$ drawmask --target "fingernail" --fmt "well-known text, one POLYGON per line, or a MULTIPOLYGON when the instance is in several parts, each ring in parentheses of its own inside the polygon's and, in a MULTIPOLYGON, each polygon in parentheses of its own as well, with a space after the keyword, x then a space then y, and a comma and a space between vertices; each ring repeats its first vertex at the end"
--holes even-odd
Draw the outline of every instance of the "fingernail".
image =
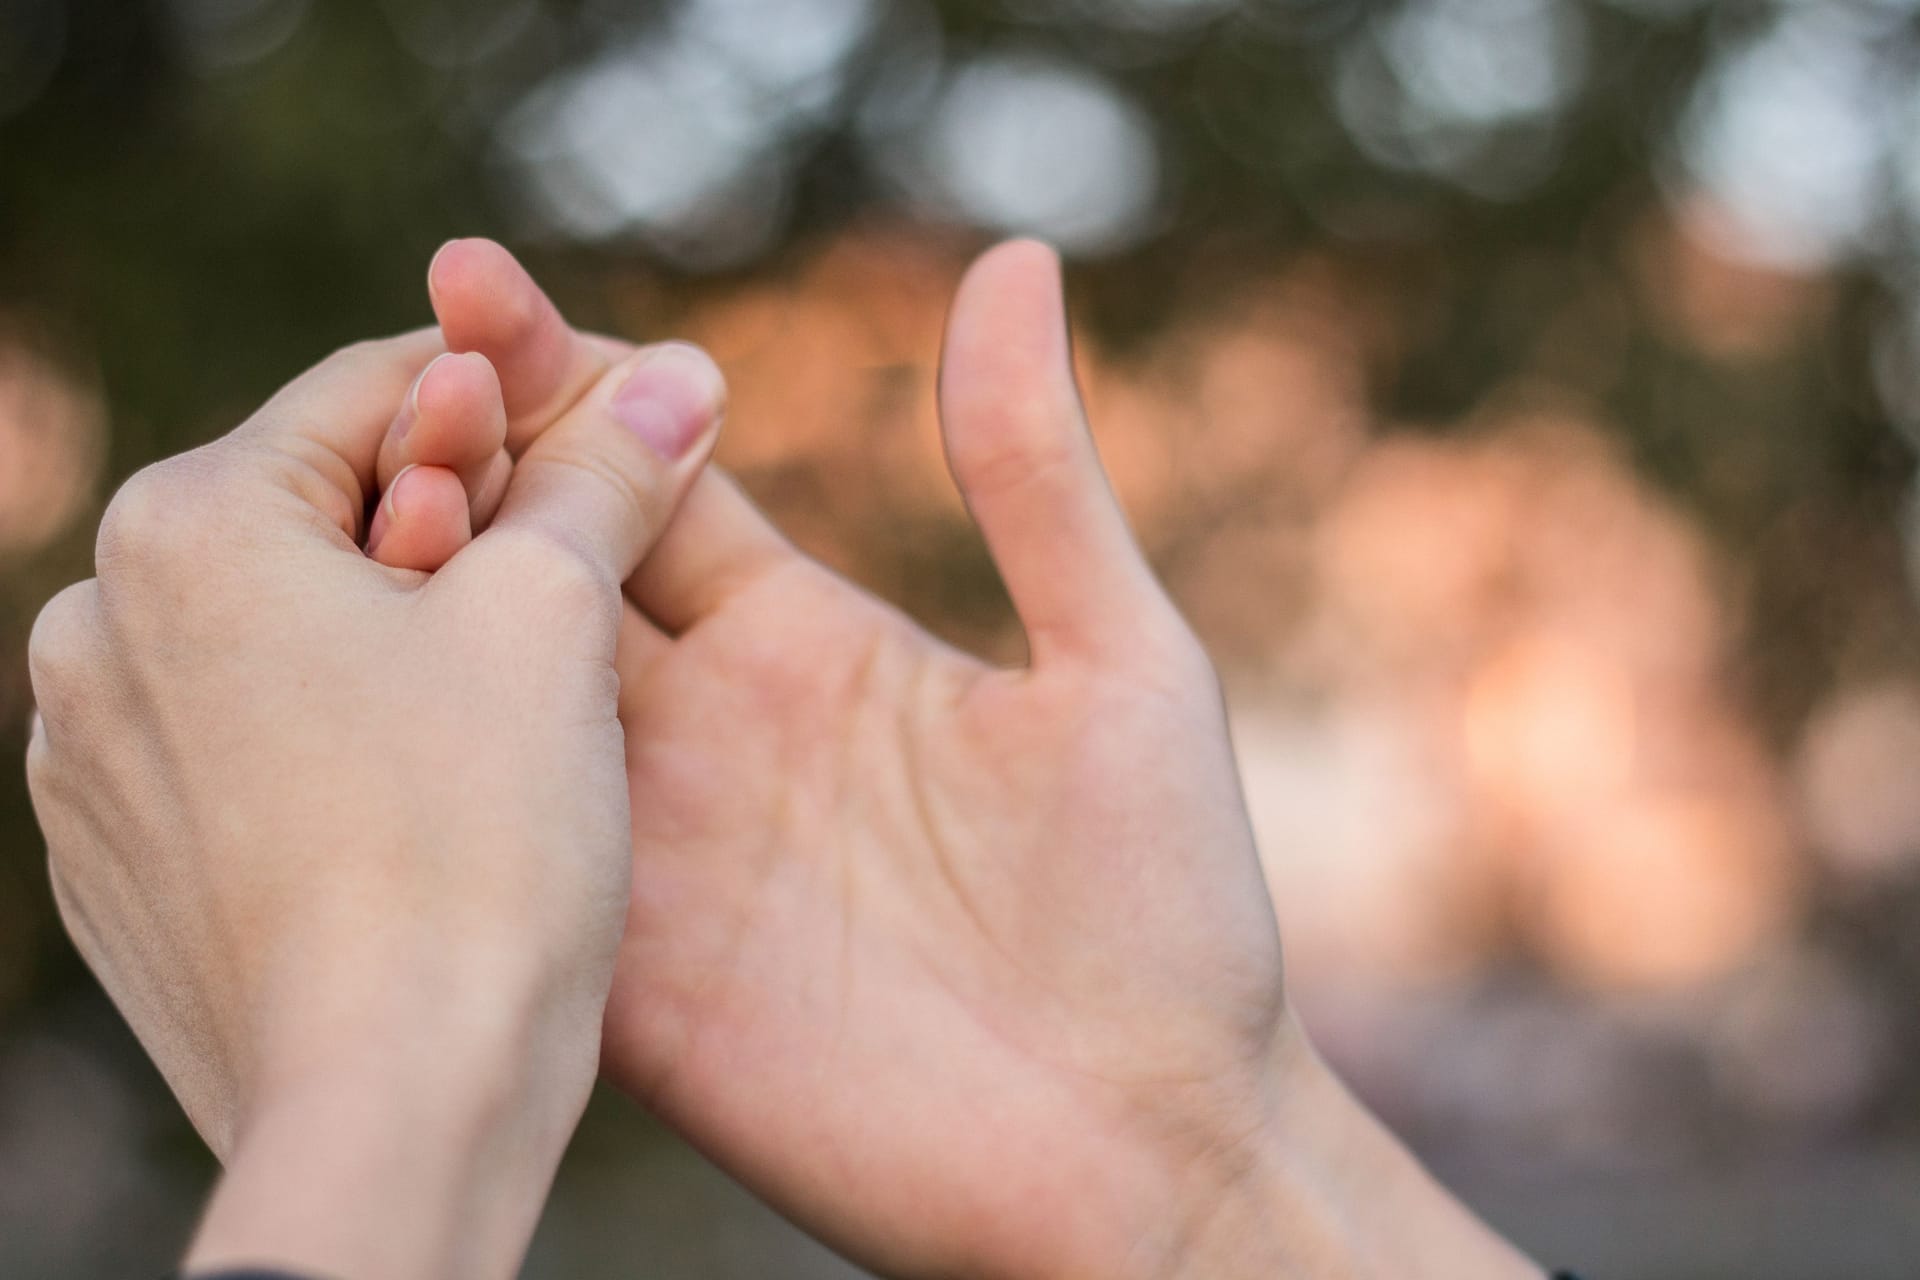
POLYGON ((446 241, 437 249, 430 260, 426 278, 427 286, 430 298, 434 291, 436 267, 441 258, 450 247, 459 241, 457 237, 446 241))
POLYGON ((688 343, 668 343, 654 349, 635 367, 613 397, 610 408, 613 415, 665 459, 680 459, 706 434, 720 414, 725 395, 724 382, 709 356, 688 343))
POLYGON ((390 428, 390 434, 396 442, 403 439, 411 429, 418 417, 418 398, 421 387, 431 370, 452 353, 442 353, 431 360, 414 380, 390 428))
POLYGON ((391 517, 396 517, 400 514, 399 509, 398 494, 403 478, 419 464, 408 464, 400 469, 389 484, 383 505, 391 517))
POLYGON ((403 478, 418 464, 409 464, 395 474, 370 523, 366 544, 366 553, 370 556, 374 554, 389 529, 392 522, 399 514, 398 494, 403 478))
POLYGON ((365 544, 365 553, 370 557, 374 556, 386 534, 390 523, 387 504, 384 500, 377 508, 371 521, 365 544))

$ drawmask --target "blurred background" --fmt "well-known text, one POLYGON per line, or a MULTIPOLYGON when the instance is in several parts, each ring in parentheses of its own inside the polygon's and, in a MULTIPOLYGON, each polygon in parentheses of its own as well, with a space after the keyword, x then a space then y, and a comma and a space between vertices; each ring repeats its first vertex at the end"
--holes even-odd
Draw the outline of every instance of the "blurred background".
MULTIPOLYGON (((90 571, 92 529, 108 495, 135 468, 228 430, 279 384, 343 341, 425 322, 424 266, 446 237, 490 233, 518 248, 577 321, 637 338, 681 334, 709 345, 736 388, 722 456, 805 546, 980 652, 1018 654, 1009 608, 940 468, 932 375, 945 301, 969 254, 1002 232, 1044 235, 1066 253, 1082 376, 1104 456, 1155 563, 1220 660, 1301 1007, 1330 1057, 1455 1187, 1542 1259, 1619 1280, 1913 1277, 1920 1268, 1920 503, 1920 0, 681 0, 0 0, 0 1275, 58 1279, 165 1270, 213 1166, 60 934, 21 777, 27 629, 46 596, 90 571)), ((852 1276, 626 1105, 603 1097, 589 1114, 527 1268, 529 1277, 852 1276)))

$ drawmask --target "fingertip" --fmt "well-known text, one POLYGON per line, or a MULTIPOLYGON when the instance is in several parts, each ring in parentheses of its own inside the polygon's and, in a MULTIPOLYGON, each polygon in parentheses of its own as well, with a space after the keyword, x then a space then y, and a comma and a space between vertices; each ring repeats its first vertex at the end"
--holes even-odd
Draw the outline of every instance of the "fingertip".
POLYGON ((949 315, 943 348, 940 385, 943 399, 950 394, 998 396, 1015 387, 1023 398, 1040 389, 1078 398, 1072 383, 1071 356, 1059 255, 1052 247, 1038 240, 1017 240, 1001 243, 981 255, 963 277, 949 315))
POLYGON ((982 253, 965 273, 958 293, 957 304, 972 301, 982 294, 1001 300, 1001 304, 1058 309, 1062 299, 1062 261, 1058 251, 1046 242, 1035 239, 1016 239, 999 243, 982 253))
POLYGON ((421 432, 413 451, 413 461, 457 467, 489 456, 504 443, 506 423, 500 381, 492 363, 480 352, 449 353, 435 360, 423 374, 412 394, 414 426, 421 432))
POLYGON ((447 468, 412 464, 397 474, 380 503, 369 529, 367 556, 388 567, 430 572, 438 569, 472 539, 467 494, 458 475, 447 468))
POLYGON ((489 239, 454 240, 441 248, 430 267, 429 289, 433 307, 449 350, 484 353, 497 371, 509 425, 509 446, 517 455, 603 370, 607 362, 592 343, 580 340, 542 289, 507 249, 489 239))
POLYGON ((1029 274, 1060 276, 1062 261, 1059 251, 1050 243, 1037 238, 1021 237, 1000 242, 982 253, 976 263, 976 268, 993 271, 1008 270, 1029 274))
POLYGON ((450 348, 457 350, 486 350, 518 340, 541 326, 549 309, 543 293, 511 252, 497 242, 482 237, 447 241, 436 253, 428 269, 428 293, 450 348))
POLYGON ((992 473, 1019 470, 1046 457, 1088 450, 1084 419, 1074 378, 1057 254, 1042 242, 1020 239, 999 245, 980 256, 960 284, 950 313, 942 352, 938 389, 944 447, 963 492, 973 489, 992 473))
POLYGON ((490 267, 497 267, 501 258, 511 259, 511 254, 495 241, 484 237, 456 237, 443 242, 430 260, 427 272, 427 284, 430 295, 437 296, 472 280, 487 278, 490 267))

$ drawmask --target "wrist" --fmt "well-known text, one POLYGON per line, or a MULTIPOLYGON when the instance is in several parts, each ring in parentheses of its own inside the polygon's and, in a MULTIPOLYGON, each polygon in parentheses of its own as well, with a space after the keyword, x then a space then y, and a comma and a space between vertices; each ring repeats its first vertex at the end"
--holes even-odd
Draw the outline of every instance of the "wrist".
POLYGON ((192 1268, 274 1264, 315 1274, 372 1280, 513 1275, 594 1076, 598 1035, 515 1012, 527 1002, 486 999, 466 1008, 451 1000, 429 1014, 400 1018, 398 1008, 365 1007, 335 1018, 309 1018, 266 1038, 245 1109, 232 1136, 224 1174, 188 1258, 192 1268))
POLYGON ((1375 1280, 1448 1280, 1469 1275, 1484 1280, 1540 1280, 1542 1272, 1443 1189, 1350 1093, 1319 1056, 1298 1024, 1290 1021, 1276 1048, 1260 1115, 1243 1147, 1224 1154, 1211 1182, 1212 1192, 1194 1211, 1165 1280, 1375 1280))

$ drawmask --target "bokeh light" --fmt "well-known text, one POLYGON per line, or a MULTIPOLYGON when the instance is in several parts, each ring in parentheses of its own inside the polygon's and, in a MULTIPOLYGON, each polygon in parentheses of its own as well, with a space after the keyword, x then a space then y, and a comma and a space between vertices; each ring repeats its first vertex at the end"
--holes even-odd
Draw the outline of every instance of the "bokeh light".
POLYGON ((105 432, 104 410, 94 393, 25 342, 19 324, 0 319, 0 560, 37 551, 56 537, 78 516, 92 495, 104 456, 105 432))
POLYGON ((1739 45, 1701 86, 1678 138, 1687 176, 1712 203, 1695 206, 1722 223, 1713 229, 1715 240, 1758 262, 1783 267, 1813 267, 1858 247, 1875 217, 1886 135, 1876 114, 1885 108, 1873 45, 1881 32, 1869 6, 1801 5, 1779 13, 1764 32, 1739 45))
POLYGON ((240 68, 269 56, 293 37, 304 19, 311 0, 170 0, 171 34, 184 55, 204 71, 224 71, 240 68))
MULTIPOLYGON (((0 760, 17 777, 26 632, 42 600, 89 569, 90 524, 113 485, 143 464, 227 430, 291 373, 342 341, 424 322, 420 267, 449 235, 506 238, 583 322, 637 339, 685 335, 715 352, 733 388, 720 457, 800 544, 963 645, 1014 662, 1025 652, 1010 607, 943 469, 933 398, 944 309, 968 257, 991 235, 1041 234, 1066 253, 1078 371, 1104 462, 1157 571, 1221 665, 1251 814, 1286 937, 1294 997, 1332 1060, 1443 1170, 1544 1256, 1612 1277, 1908 1280, 1919 1145, 1920 655, 1920 7, 1908 0, 894 0, 386 0, 352 7, 299 0, 11 0, 0 33, 0 760)), ((18 786, 0 793, 0 1099, 0 1223, 0 1273, 64 1277, 165 1269, 208 1169, 58 934, 30 809, 18 786)), ((591 1119, 528 1276, 630 1275, 643 1244, 666 1240, 662 1275, 848 1275, 666 1139, 606 1108, 591 1119)))
POLYGON ((1555 117, 1576 93, 1587 56, 1579 10, 1552 0, 1436 0, 1432 3, 1401 5, 1349 47, 1340 67, 1337 89, 1341 115, 1359 143, 1384 164, 1429 171, 1486 195, 1511 196, 1545 178, 1556 154, 1555 117))
POLYGON ((1814 848, 1831 860, 1842 873, 1874 880, 1920 863, 1920 686, 1908 681, 1892 681, 1840 691, 1817 711, 1807 725, 1796 761, 1804 814, 1814 848))
POLYGON ((1149 232, 1162 177, 1149 119, 1098 76, 1038 60, 994 58, 958 67, 943 89, 926 128, 890 158, 889 166, 910 193, 981 227, 1044 236, 1071 252, 1100 253, 1127 247, 1149 232))

